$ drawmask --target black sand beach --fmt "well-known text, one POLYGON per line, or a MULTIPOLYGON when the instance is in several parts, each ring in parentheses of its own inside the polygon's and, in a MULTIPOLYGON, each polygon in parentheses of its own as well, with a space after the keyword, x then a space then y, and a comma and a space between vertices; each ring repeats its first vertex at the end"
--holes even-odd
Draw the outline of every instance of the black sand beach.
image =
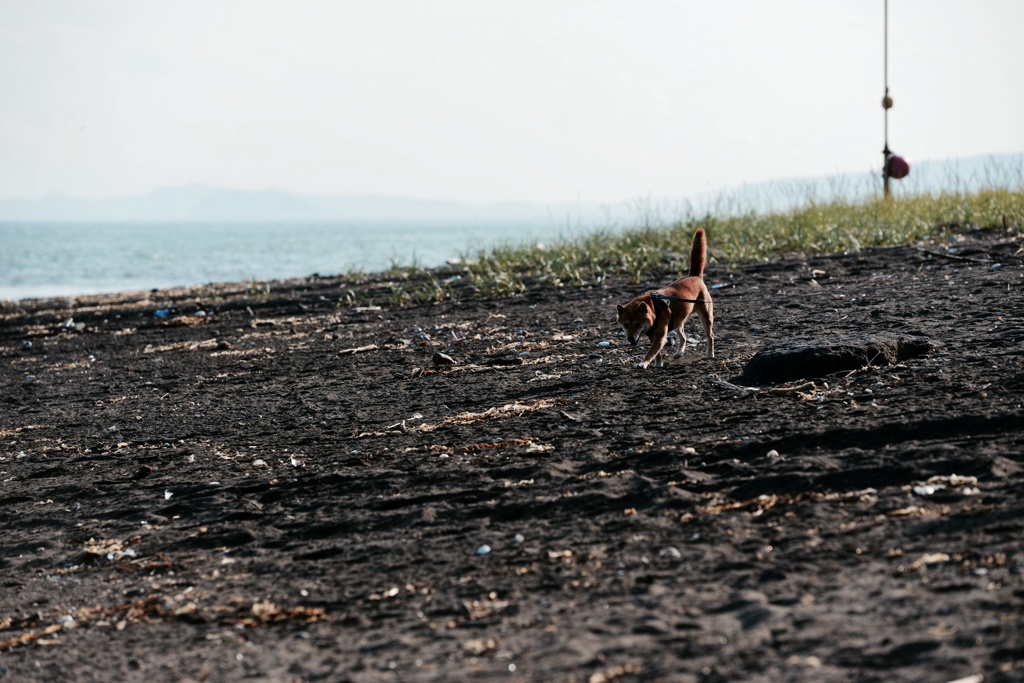
POLYGON ((954 255, 939 245, 868 249, 846 255, 788 256, 752 266, 711 262, 705 275, 715 298, 717 357, 708 362, 701 342, 663 369, 638 370, 614 324, 614 305, 677 276, 667 271, 646 283, 531 289, 516 298, 479 300, 455 286, 455 300, 404 309, 338 307, 341 287, 386 292, 384 276, 361 284, 324 276, 270 284, 269 293, 238 285, 0 304, 0 681, 74 681, 750 681, 1018 681, 1024 678, 1024 257, 1019 233, 979 230, 963 237, 954 255), (791 342, 815 350, 855 349, 823 372, 804 356, 781 361, 785 376, 743 374, 755 353, 791 342), (439 351, 458 364, 434 366, 439 351))

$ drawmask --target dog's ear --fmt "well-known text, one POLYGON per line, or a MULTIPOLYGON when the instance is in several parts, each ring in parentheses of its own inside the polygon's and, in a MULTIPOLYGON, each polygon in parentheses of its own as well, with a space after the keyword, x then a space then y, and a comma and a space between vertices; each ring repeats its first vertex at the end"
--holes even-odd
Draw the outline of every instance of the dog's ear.
POLYGON ((621 315, 625 312, 625 306, 621 304, 617 304, 616 307, 617 313, 621 315))
POLYGON ((648 305, 645 301, 641 301, 638 305, 638 311, 645 311, 648 309, 648 305))
POLYGON ((652 298, 652 300, 654 307, 656 313, 662 310, 669 308, 669 304, 663 300, 658 298, 652 298))

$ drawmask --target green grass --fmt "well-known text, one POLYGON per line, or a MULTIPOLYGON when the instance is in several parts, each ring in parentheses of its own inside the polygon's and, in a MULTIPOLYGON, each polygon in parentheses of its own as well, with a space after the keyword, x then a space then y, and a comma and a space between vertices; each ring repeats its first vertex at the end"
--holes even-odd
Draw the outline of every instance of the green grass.
POLYGON ((625 277, 636 283, 668 265, 684 265, 695 229, 703 227, 707 231, 710 251, 720 261, 745 262, 762 261, 775 254, 790 252, 819 253, 855 250, 863 246, 912 244, 924 239, 942 240, 954 233, 977 227, 1020 226, 1024 221, 1024 190, 992 189, 969 194, 947 193, 886 200, 809 202, 804 206, 784 213, 690 216, 669 225, 639 228, 618 233, 601 232, 558 242, 543 249, 525 245, 503 245, 468 260, 467 273, 484 295, 513 294, 520 290, 524 279, 553 285, 598 283, 609 277, 625 277))
MULTIPOLYGON (((557 286, 595 284, 610 278, 624 278, 635 284, 667 269, 681 271, 685 268, 694 231, 701 227, 707 231, 710 255, 714 259, 739 263, 761 261, 781 253, 830 253, 857 250, 862 247, 914 244, 922 240, 945 240, 954 234, 976 228, 1007 226, 1019 229, 1024 223, 1024 187, 1016 189, 993 188, 970 193, 948 192, 889 199, 809 201, 799 208, 784 212, 739 214, 724 208, 719 215, 688 216, 660 226, 643 216, 644 227, 619 232, 601 231, 556 242, 546 246, 506 244, 474 254, 462 254, 462 266, 435 271, 419 268, 399 268, 396 263, 386 274, 388 291, 374 303, 396 306, 437 302, 454 296, 452 288, 437 278, 458 274, 468 284, 472 295, 488 298, 517 295, 531 286, 557 286)), ((349 293, 341 303, 349 305, 368 302, 349 293)), ((465 288, 460 288, 459 296, 466 296, 465 288)))

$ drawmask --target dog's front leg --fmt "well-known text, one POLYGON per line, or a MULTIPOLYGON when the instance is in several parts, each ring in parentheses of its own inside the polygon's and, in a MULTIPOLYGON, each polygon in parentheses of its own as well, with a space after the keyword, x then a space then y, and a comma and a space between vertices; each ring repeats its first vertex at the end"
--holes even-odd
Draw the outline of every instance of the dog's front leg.
MULTIPOLYGON (((645 369, 657 358, 658 358, 665 346, 668 332, 667 325, 656 325, 651 332, 651 346, 643 361, 638 364, 640 368, 645 369)), ((660 366, 656 363, 656 367, 660 366)))

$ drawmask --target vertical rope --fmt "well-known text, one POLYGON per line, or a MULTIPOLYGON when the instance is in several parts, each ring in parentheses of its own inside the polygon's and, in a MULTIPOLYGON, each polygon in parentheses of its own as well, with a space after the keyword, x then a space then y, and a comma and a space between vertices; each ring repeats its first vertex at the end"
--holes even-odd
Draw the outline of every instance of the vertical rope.
POLYGON ((884 137, 883 160, 883 191, 884 197, 888 198, 890 194, 889 160, 891 155, 891 152, 888 146, 888 112, 891 107, 891 100, 889 96, 888 77, 888 0, 884 0, 884 95, 883 99, 884 117, 884 137))

